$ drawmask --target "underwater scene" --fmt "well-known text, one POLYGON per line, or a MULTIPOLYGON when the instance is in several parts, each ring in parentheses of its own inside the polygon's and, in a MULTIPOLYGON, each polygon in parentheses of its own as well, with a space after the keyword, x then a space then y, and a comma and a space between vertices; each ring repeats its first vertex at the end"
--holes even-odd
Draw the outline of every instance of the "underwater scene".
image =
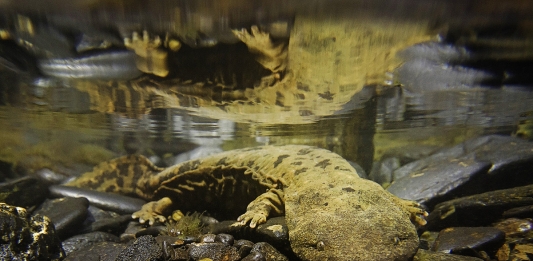
POLYGON ((4 0, 0 2, 0 208, 0 260, 88 260, 305 261, 395 260, 400 261, 524 261, 533 259, 533 2, 521 0, 474 0, 452 1, 424 0, 168 0, 150 1, 128 0, 4 0))

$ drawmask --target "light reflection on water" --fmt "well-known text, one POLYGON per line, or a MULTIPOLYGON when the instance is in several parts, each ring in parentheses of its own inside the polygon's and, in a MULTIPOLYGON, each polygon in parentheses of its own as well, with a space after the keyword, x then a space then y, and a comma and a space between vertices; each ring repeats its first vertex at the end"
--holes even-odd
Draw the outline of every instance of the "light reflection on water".
MULTIPOLYGON (((17 19, 18 25, 8 23, 7 28, 16 40, 55 41, 73 49, 73 43, 47 37, 62 27, 83 34, 100 26, 115 26, 121 37, 129 37, 132 31, 148 29, 177 36, 190 47, 185 54, 169 54, 177 71, 170 73, 180 77, 193 71, 216 71, 217 75, 208 80, 228 81, 227 72, 242 72, 244 58, 234 55, 235 48, 247 51, 244 45, 235 47, 229 23, 239 28, 256 23, 272 30, 281 23, 293 27, 287 44, 290 70, 282 84, 261 89, 239 86, 240 82, 221 87, 215 84, 199 88, 185 79, 177 80, 146 76, 128 81, 57 79, 39 76, 9 63, 9 52, 1 52, 4 68, 0 73, 2 88, 0 119, 3 129, 3 160, 10 159, 10 151, 47 150, 51 148, 35 148, 36 144, 48 142, 68 155, 84 144, 99 145, 111 154, 140 153, 168 158, 200 146, 227 149, 266 144, 307 144, 327 148, 369 168, 373 159, 393 149, 414 144, 438 146, 452 145, 470 137, 491 133, 514 134, 529 137, 532 106, 531 78, 525 74, 531 67, 531 37, 526 28, 531 16, 517 11, 521 1, 513 1, 507 6, 515 16, 513 21, 504 20, 506 10, 496 8, 497 1, 490 1, 477 9, 479 1, 470 0, 470 10, 441 2, 403 0, 392 3, 385 1, 353 1, 346 9, 346 1, 302 3, 296 1, 284 2, 281 9, 275 4, 246 6, 239 1, 230 1, 227 5, 203 5, 184 1, 188 9, 165 9, 171 2, 162 2, 143 11, 142 5, 126 5, 122 2, 82 13, 88 7, 80 3, 80 16, 65 15, 61 6, 42 7, 51 13, 38 15, 24 1, 5 18, 17 19), (22 30, 19 24, 33 19, 37 29, 38 21, 45 20, 49 26, 41 29, 45 37, 22 30), (523 35, 510 39, 502 28, 510 25, 523 35), (160 19, 143 29, 137 25, 149 21, 152 13, 157 13, 160 19), (115 21, 107 8, 123 10, 115 21), (223 50, 199 62, 194 62, 213 50, 223 50), (217 68, 217 61, 229 62, 217 68), (17 12, 26 14, 22 20, 17 12), (230 9, 233 4, 242 8, 230 9)), ((48 62, 55 62, 35 46, 28 61, 35 57, 48 62)), ((57 44, 47 51, 62 53, 64 46, 57 44)), ((18 152, 19 157, 37 154, 18 152)), ((89 165, 103 158, 95 157, 89 165)), ((75 61, 87 61, 85 57, 75 61)))

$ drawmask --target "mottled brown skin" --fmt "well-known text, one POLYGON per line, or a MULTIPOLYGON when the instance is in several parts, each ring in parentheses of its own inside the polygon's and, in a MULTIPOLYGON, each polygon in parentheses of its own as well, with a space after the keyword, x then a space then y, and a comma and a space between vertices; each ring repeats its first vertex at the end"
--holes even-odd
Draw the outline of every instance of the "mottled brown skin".
POLYGON ((159 200, 147 204, 133 215, 143 221, 164 220, 163 214, 175 208, 187 210, 191 209, 230 213, 245 210, 240 207, 249 203, 244 213, 238 219, 242 225, 249 223, 251 228, 265 222, 268 217, 285 214, 292 250, 303 260, 408 260, 418 249, 418 237, 412 220, 420 224, 426 223, 420 215, 428 215, 416 203, 398 198, 382 189, 378 184, 359 178, 351 165, 339 155, 326 150, 308 146, 290 145, 258 147, 229 151, 197 160, 188 161, 162 170, 140 156, 123 157, 97 166, 94 171, 83 175, 68 185, 133 195, 149 200, 159 200))

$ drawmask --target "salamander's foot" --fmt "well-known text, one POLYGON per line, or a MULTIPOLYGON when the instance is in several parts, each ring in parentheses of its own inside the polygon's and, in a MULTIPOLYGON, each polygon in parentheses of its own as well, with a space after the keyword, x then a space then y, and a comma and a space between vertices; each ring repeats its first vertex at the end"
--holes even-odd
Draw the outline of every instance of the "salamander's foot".
POLYGON ((166 221, 166 218, 162 215, 172 204, 172 202, 168 196, 157 201, 154 201, 147 203, 142 206, 141 210, 137 211, 132 214, 132 218, 136 219, 138 218, 140 223, 145 223, 147 220, 151 226, 157 221, 162 223, 166 221))
POLYGON ((256 59, 263 67, 275 73, 280 72, 285 70, 287 61, 287 53, 285 44, 274 44, 268 33, 262 31, 256 26, 251 26, 251 33, 245 29, 237 30, 233 30, 234 35, 247 45, 248 48, 251 52, 259 55, 256 59))
POLYGON ((131 38, 124 38, 124 44, 128 49, 133 50, 136 54, 138 59, 137 59, 136 63, 139 70, 146 73, 150 73, 158 76, 163 77, 167 76, 169 72, 167 65, 167 51, 160 48, 162 42, 159 36, 156 36, 152 38, 149 35, 147 31, 143 31, 142 37, 136 32, 133 33, 131 38))
POLYGON ((428 212, 426 212, 422 205, 416 202, 409 200, 402 199, 398 198, 400 204, 404 209, 406 211, 410 214, 410 218, 412 222, 421 226, 427 224, 427 220, 424 218, 428 216, 428 212))
POLYGON ((250 220, 250 225, 248 225, 252 228, 254 228, 258 225, 265 223, 267 219, 267 216, 263 213, 255 213, 251 211, 247 211, 246 213, 238 217, 237 221, 241 222, 242 225, 246 225, 250 220))

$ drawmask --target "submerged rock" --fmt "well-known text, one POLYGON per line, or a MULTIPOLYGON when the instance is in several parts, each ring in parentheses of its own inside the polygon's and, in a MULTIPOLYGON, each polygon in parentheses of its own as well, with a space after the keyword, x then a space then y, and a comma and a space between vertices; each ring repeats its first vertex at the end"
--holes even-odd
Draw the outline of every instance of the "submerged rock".
POLYGON ((436 252, 424 250, 420 249, 414 257, 412 261, 481 261, 484 260, 479 258, 450 254, 436 252))
POLYGON ((114 261, 121 252, 125 247, 126 245, 122 243, 110 242, 99 242, 81 249, 82 250, 75 251, 68 255, 65 261, 114 261))
POLYGON ((60 238, 65 238, 77 232, 83 223, 87 216, 89 203, 86 198, 63 198, 48 200, 34 213, 49 217, 53 223, 57 233, 60 238))
POLYGON ((432 248, 433 251, 456 254, 477 256, 480 251, 488 252, 492 255, 502 246, 505 241, 505 233, 496 228, 490 227, 454 227, 452 228, 448 228, 441 231, 432 248))
POLYGON ((94 232, 90 233, 84 234, 74 236, 67 239, 62 242, 63 247, 66 254, 68 255, 73 252, 75 252, 101 242, 119 242, 120 240, 118 237, 112 234, 103 232, 94 232))
POLYGON ((27 212, 24 208, 14 207, 0 202, 0 235, 2 235, 0 242, 0 260, 62 260, 65 256, 61 243, 55 232, 54 227, 50 220, 46 217, 39 215, 29 216, 27 212))
POLYGON ((533 183, 533 175, 530 175, 529 170, 533 165, 533 143, 518 138, 492 135, 468 140, 451 148, 442 150, 430 156, 403 166, 394 172, 394 182, 388 189, 388 191, 402 198, 413 200, 431 207, 441 202, 460 196, 470 195, 498 189, 503 189, 533 183))
POLYGON ((25 207, 29 207, 37 205, 43 202, 48 194, 48 184, 39 178, 27 176, 18 179, 3 183, 0 183, 0 201, 10 205, 25 207))
POLYGON ((506 210, 520 206, 533 204, 533 185, 526 186, 488 192, 447 201, 439 204, 433 209, 427 219, 428 223, 425 228, 429 230, 439 230, 443 228, 454 226, 479 226, 488 225, 502 218, 506 210))
POLYGON ((142 236, 137 239, 120 252, 115 261, 161 261, 165 260, 162 248, 156 241, 154 237, 150 236, 142 236))

